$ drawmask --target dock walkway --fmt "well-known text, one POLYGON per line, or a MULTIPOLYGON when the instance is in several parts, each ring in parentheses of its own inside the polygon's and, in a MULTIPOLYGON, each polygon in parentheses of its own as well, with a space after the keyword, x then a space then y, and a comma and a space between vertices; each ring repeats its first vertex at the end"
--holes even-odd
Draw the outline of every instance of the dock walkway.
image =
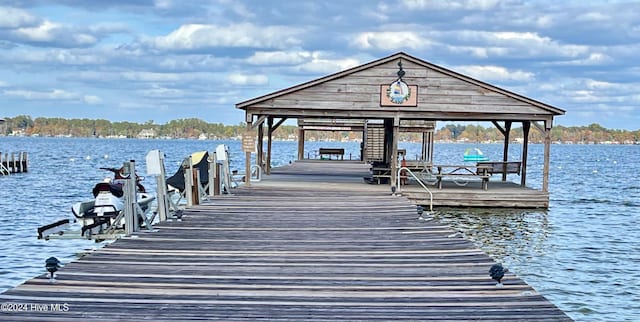
POLYGON ((156 232, 143 232, 117 241, 68 264, 58 272, 56 284, 50 284, 44 274, 0 295, 1 303, 24 303, 30 305, 24 312, 0 312, 0 320, 31 321, 85 321, 89 319, 103 322, 125 320, 179 321, 204 319, 233 320, 295 320, 299 321, 358 320, 368 321, 413 320, 561 321, 570 320, 564 313, 516 276, 508 273, 504 280, 504 287, 498 288, 487 274, 494 261, 469 241, 455 235, 453 230, 434 221, 419 221, 414 206, 405 198, 391 196, 388 187, 363 184, 359 165, 342 164, 342 170, 328 171, 326 164, 312 165, 295 164, 275 170, 267 180, 236 191, 234 195, 217 197, 185 211, 182 221, 160 223, 156 232), (67 309, 50 311, 54 304, 65 304, 67 309), (49 311, 36 310, 48 307, 49 311))

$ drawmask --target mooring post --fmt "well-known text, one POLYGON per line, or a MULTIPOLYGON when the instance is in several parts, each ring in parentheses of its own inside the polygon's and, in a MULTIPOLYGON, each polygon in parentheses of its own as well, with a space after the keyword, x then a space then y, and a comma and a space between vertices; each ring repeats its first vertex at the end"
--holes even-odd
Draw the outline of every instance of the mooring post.
POLYGON ((195 167, 194 169, 193 167, 193 177, 194 187, 193 192, 194 202, 192 202, 196 205, 200 205, 201 189, 200 171, 199 167, 195 167))
POLYGON ((208 195, 211 196, 215 196, 216 173, 217 169, 215 157, 215 152, 210 152, 207 160, 208 162, 208 195))
POLYGON ((11 171, 12 173, 16 173, 17 172, 16 163, 15 154, 13 151, 11 154, 10 166, 11 164, 11 171))
POLYGON ((169 203, 167 192, 166 175, 164 164, 164 154, 159 150, 150 150, 146 157, 147 174, 152 175, 156 177, 157 191, 157 212, 160 222, 166 221, 168 217, 169 203))
POLYGON ((221 195, 222 187, 222 182, 221 178, 222 178, 221 170, 222 166, 218 163, 217 152, 213 152, 214 174, 214 195, 221 195))
POLYGON ((136 191, 135 164, 133 160, 123 163, 122 172, 123 177, 125 177, 123 186, 124 198, 124 203, 125 233, 126 235, 130 235, 137 230, 136 205, 137 202, 136 197, 136 191))
POLYGON ((193 206, 193 199, 192 192, 193 182, 193 174, 192 159, 190 155, 188 159, 188 163, 185 167, 184 170, 184 189, 185 197, 187 204, 187 206, 193 206))
POLYGON ((28 154, 27 152, 23 152, 24 158, 23 156, 23 160, 24 164, 23 163, 24 172, 28 172, 28 154))

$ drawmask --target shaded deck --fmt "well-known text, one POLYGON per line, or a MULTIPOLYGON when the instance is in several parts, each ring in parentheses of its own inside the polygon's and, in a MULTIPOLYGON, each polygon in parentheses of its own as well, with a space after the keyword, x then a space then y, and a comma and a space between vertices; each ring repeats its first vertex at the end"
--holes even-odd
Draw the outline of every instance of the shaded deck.
POLYGON ((49 284, 44 274, 0 295, 0 302, 48 305, 66 303, 69 309, 63 312, 26 311, 0 314, 0 320, 40 321, 97 320, 101 321, 138 320, 168 321, 205 319, 234 320, 381 320, 532 320, 570 320, 567 316, 520 279, 509 273, 500 289, 487 275, 493 260, 467 240, 453 236, 454 231, 436 222, 417 220, 415 207, 404 198, 391 196, 387 186, 362 184, 361 165, 345 163, 341 168, 327 172, 326 163, 298 164, 278 169, 267 180, 248 188, 238 189, 235 195, 218 197, 187 210, 181 222, 166 222, 158 225, 155 233, 137 233, 134 237, 122 239, 66 265, 59 273, 57 284, 49 284))
MULTIPOLYGON (((500 182, 500 175, 497 175, 489 181, 488 190, 482 190, 481 181, 469 181, 466 185, 461 186, 453 181, 445 179, 443 183, 443 189, 438 189, 433 185, 427 185, 433 195, 433 206, 456 207, 482 207, 539 208, 549 208, 549 194, 541 191, 521 186, 512 182, 500 182)), ((338 189, 343 189, 351 191, 372 191, 391 192, 389 184, 364 184, 363 177, 370 176, 370 165, 355 161, 320 161, 306 160, 294 163, 284 167, 274 169, 271 176, 266 176, 264 181, 261 185, 267 184, 284 186, 293 184, 301 179, 294 177, 300 174, 309 174, 299 184, 312 181, 326 181, 329 187, 339 185, 338 189)), ((411 200, 414 204, 429 205, 429 194, 412 179, 407 184, 402 186, 402 195, 411 200)), ((315 187, 315 189, 325 189, 322 187, 315 187)))

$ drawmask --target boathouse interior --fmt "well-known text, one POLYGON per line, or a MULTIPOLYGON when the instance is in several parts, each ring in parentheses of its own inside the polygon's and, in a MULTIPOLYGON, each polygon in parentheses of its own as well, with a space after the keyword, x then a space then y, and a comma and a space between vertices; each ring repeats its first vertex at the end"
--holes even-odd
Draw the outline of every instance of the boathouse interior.
MULTIPOLYGON (((535 206, 548 207, 548 192, 551 133, 554 116, 564 115, 564 110, 492 85, 404 53, 400 52, 384 58, 301 84, 238 103, 235 107, 245 111, 246 135, 257 136, 257 142, 263 142, 266 134, 267 147, 265 152, 262 144, 257 145, 256 164, 264 166, 264 173, 269 175, 271 171, 272 133, 288 119, 296 119, 298 126, 298 160, 304 160, 305 131, 349 131, 362 133, 361 162, 371 164, 375 176, 389 178, 383 181, 394 187, 398 181, 397 171, 400 167, 398 140, 400 132, 416 132, 421 134, 422 140, 421 152, 417 160, 409 160, 403 165, 415 170, 428 167, 435 169, 433 162, 434 153, 439 153, 434 148, 434 132, 437 121, 468 122, 491 122, 504 136, 502 160, 493 160, 487 165, 478 163, 474 169, 466 169, 478 175, 482 169, 485 179, 487 171, 501 173, 502 181, 506 181, 507 173, 517 173, 521 176, 519 186, 526 187, 529 134, 532 126, 543 134, 544 139, 543 172, 540 191, 546 201, 535 206), (509 161, 509 144, 512 140, 510 134, 514 124, 523 126, 523 138, 521 160, 515 164, 509 161)), ((246 151, 246 174, 251 172, 251 152, 246 151)), ((437 171, 445 171, 446 165, 440 165, 437 171)), ((325 153, 340 153, 329 148, 325 153)))

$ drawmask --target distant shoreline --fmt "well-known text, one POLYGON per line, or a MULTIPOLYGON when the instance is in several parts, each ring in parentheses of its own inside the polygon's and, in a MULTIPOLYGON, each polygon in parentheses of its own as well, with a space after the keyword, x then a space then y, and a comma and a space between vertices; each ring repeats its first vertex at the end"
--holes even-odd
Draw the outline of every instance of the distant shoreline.
MULTIPOLYGON (((87 137, 65 136, 47 136, 33 135, 29 136, 25 135, 0 135, 0 138, 4 137, 27 138, 59 138, 82 139, 93 139, 116 140, 170 140, 209 141, 241 141, 241 137, 203 139, 195 138, 177 138, 163 137, 149 138, 127 137, 87 137)), ((552 141, 551 144, 568 145, 640 145, 640 141, 634 142, 620 142, 612 141, 596 142, 592 141, 588 142, 552 141)), ((492 141, 478 142, 460 141, 436 140, 433 142, 440 144, 502 144, 502 141, 492 141)), ((348 143, 359 143, 360 140, 341 141, 329 140, 307 140, 304 142, 348 143)), ((273 142, 297 142, 297 140, 287 139, 274 139, 273 142)), ((399 141, 402 143, 420 143, 420 141, 399 141)), ((522 143, 515 140, 511 143, 520 144, 522 143)), ((543 144, 540 142, 534 142, 531 144, 543 144)))
MULTIPOLYGON (((217 140, 239 140, 246 131, 246 124, 230 125, 219 123, 210 123, 197 118, 173 120, 162 125, 149 121, 143 124, 128 122, 111 122, 107 120, 95 119, 32 118, 26 115, 0 119, 0 136, 6 136, 110 138, 169 139, 217 140)), ((616 145, 640 145, 640 129, 635 131, 611 129, 606 129, 596 123, 585 126, 564 127, 558 124, 551 130, 551 142, 555 144, 593 144, 616 145)), ((481 122, 488 127, 478 124, 446 124, 434 131, 435 142, 446 143, 495 143, 503 141, 503 136, 495 127, 486 122, 481 122)), ((305 137, 306 141, 340 142, 362 142, 362 133, 353 131, 306 131, 305 137)), ((280 141, 298 141, 298 127, 294 125, 281 125, 273 134, 273 139, 280 141)), ((402 132, 399 141, 412 142, 421 142, 421 134, 402 132)), ((522 127, 513 127, 511 131, 511 142, 522 143, 522 127)), ((532 130, 529 137, 529 143, 543 143, 545 139, 540 131, 532 130)))

